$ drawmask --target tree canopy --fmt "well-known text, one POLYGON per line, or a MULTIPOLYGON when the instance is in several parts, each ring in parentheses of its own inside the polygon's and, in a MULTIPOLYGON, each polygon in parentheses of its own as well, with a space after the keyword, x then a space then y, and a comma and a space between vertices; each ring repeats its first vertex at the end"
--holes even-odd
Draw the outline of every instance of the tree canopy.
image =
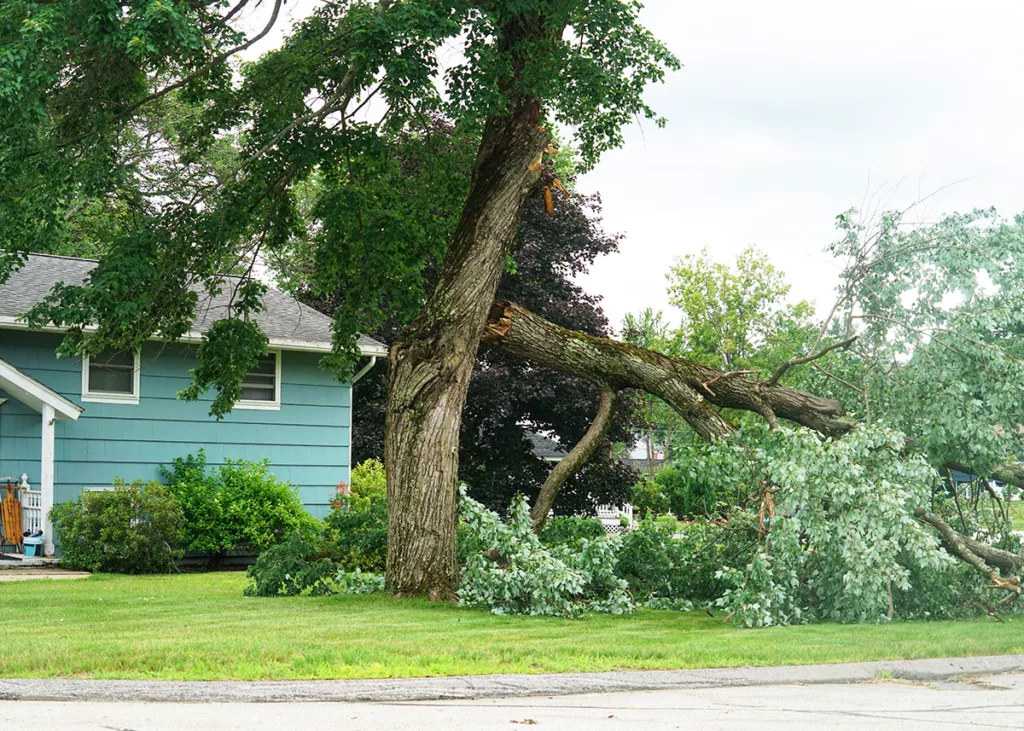
MULTIPOLYGON (((86 287, 61 288, 32 317, 69 328, 64 352, 94 352, 106 346, 132 347, 151 334, 173 339, 186 332, 199 290, 222 289, 224 271, 250 272, 253 259, 286 243, 295 232, 300 184, 316 175, 320 184, 310 207, 318 227, 325 275, 349 294, 336 311, 338 370, 350 367, 357 330, 373 330, 391 315, 382 302, 416 311, 423 298, 421 272, 426 260, 442 254, 455 221, 424 214, 437 196, 466 197, 465 179, 449 176, 453 150, 425 131, 424 120, 443 113, 463 135, 478 139, 490 117, 517 112, 524 99, 543 99, 544 123, 572 128, 582 167, 592 166, 603 151, 621 143, 620 127, 636 115, 655 117, 641 97, 642 88, 678 63, 636 20, 639 3, 610 0, 499 3, 356 1, 323 4, 291 30, 281 47, 240 68, 233 59, 279 23, 282 0, 266 3, 170 0, 74 0, 58 3, 12 0, 0 8, 0 201, 0 277, 17 265, 23 251, 55 251, 67 236, 70 205, 97 200, 132 214, 135 225, 121 228, 86 287), (408 179, 392 152, 396 136, 417 139, 424 159, 416 185, 393 185, 408 179), (462 47, 461 60, 440 70, 437 51, 451 42, 462 47), (266 23, 248 37, 241 29, 246 16, 266 23)), ((217 389, 216 413, 230 410, 238 368, 214 367, 230 355, 250 365, 266 343, 247 316, 258 306, 261 285, 245 277, 230 318, 212 328, 199 354, 207 364, 196 372, 196 387, 217 389)))

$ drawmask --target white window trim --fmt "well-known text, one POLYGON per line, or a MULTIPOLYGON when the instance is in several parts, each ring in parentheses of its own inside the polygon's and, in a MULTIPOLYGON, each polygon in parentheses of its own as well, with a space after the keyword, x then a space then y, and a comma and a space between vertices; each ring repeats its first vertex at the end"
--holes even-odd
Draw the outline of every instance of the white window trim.
POLYGON ((279 411, 281 407, 281 390, 282 350, 268 350, 267 354, 275 357, 275 362, 274 401, 239 400, 235 405, 235 409, 248 410, 279 411))
POLYGON ((133 353, 134 360, 133 377, 133 394, 124 394, 101 392, 90 392, 88 388, 89 380, 88 380, 90 357, 87 355, 82 357, 82 394, 81 401, 89 403, 99 403, 133 405, 138 405, 140 400, 141 362, 141 351, 137 350, 133 353))

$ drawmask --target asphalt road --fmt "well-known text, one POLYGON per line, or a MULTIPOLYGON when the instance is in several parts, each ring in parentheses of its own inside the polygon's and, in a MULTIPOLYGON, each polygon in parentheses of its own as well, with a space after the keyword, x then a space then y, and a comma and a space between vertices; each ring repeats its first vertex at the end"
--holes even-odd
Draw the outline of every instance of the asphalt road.
POLYGON ((155 703, 79 701, 0 701, 0 729, 138 731, 237 729, 289 729, 300 728, 361 730, 498 729, 505 731, 520 728, 587 730, 592 729, 755 729, 759 731, 805 729, 866 729, 942 731, 946 729, 1024 729, 1024 674, 1006 674, 945 681, 916 682, 879 680, 852 684, 770 685, 521 698, 365 703, 155 703))

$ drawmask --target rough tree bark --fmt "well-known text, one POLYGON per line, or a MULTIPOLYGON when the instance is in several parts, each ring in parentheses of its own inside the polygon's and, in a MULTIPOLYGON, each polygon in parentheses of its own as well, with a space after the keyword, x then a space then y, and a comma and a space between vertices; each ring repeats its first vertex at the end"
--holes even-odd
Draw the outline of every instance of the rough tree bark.
POLYGON ((388 588, 395 594, 425 594, 438 600, 452 596, 456 580, 455 547, 456 499, 460 418, 484 323, 529 187, 529 168, 545 147, 547 136, 538 129, 531 114, 504 120, 491 122, 485 136, 464 211, 450 243, 434 291, 414 323, 391 348, 388 402, 385 429, 385 457, 388 479, 389 521, 386 577, 388 588))
POLYGON ((609 387, 602 387, 598 412, 592 424, 584 436, 573 448, 568 455, 555 465, 542 486, 537 499, 531 511, 531 523, 534 531, 539 533, 543 528, 559 491, 566 481, 582 468, 602 443, 612 422, 617 396, 616 391, 609 387))
POLYGON ((538 126, 540 101, 518 95, 519 78, 527 59, 515 57, 516 49, 562 31, 546 30, 543 17, 513 19, 504 29, 500 41, 513 55, 512 73, 501 89, 514 113, 490 118, 485 125, 467 200, 447 249, 435 287, 416 320, 391 347, 384 450, 388 485, 389 515, 386 578, 388 590, 398 595, 425 594, 434 600, 453 597, 457 575, 455 557, 456 500, 460 419, 484 324, 531 184, 536 175, 530 170, 549 142, 549 136, 538 126))

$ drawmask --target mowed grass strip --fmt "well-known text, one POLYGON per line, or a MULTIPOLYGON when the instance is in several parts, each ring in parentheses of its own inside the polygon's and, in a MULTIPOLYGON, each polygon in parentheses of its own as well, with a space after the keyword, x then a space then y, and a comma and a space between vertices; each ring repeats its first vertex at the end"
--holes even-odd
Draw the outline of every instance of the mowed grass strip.
POLYGON ((379 678, 473 674, 602 671, 621 669, 669 669, 821 663, 891 659, 1024 653, 1024 620, 912 623, 849 626, 823 625, 755 630, 740 630, 704 614, 645 611, 626 617, 595 616, 580 620, 495 616, 479 610, 383 596, 353 596, 264 599, 242 597, 245 578, 240 572, 143 577, 99 576, 77 581, 37 581, 0 584, 0 599, 7 611, 6 629, 0 635, 0 675, 7 677, 46 677, 223 680, 379 678))

